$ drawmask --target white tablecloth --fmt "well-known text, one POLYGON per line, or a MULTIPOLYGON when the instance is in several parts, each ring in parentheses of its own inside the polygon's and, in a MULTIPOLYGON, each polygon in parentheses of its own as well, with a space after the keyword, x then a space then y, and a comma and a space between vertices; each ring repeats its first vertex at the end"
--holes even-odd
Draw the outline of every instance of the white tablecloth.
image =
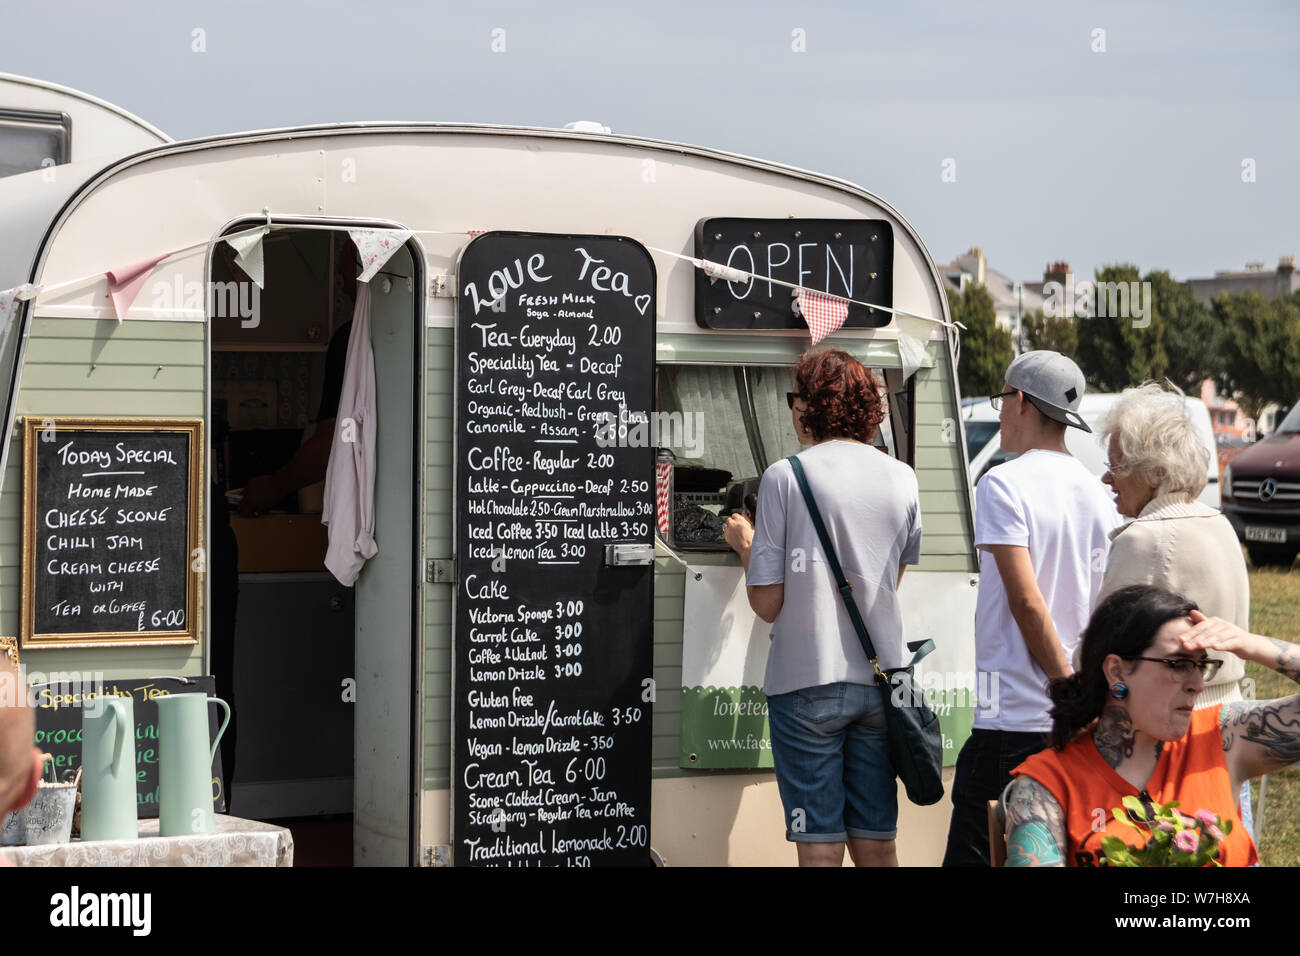
POLYGON ((132 841, 73 841, 69 843, 0 848, 0 860, 19 866, 149 867, 168 866, 242 866, 289 867, 293 860, 293 840, 289 830, 263 822, 249 820, 217 813, 214 833, 160 838, 158 818, 139 820, 139 839, 132 841))

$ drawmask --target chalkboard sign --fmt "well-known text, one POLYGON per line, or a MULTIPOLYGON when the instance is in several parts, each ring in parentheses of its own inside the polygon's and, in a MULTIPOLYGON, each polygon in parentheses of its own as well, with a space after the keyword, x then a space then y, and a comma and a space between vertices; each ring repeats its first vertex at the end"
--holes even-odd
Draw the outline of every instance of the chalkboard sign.
MULTIPOLYGON (((36 716, 36 746, 53 757, 58 778, 62 780, 69 769, 74 771, 80 766, 82 754, 83 707, 101 696, 132 696, 135 722, 135 755, 137 770, 137 815, 142 818, 158 817, 159 751, 157 698, 171 694, 198 693, 213 696, 215 683, 212 677, 189 678, 160 677, 143 680, 98 680, 89 684, 74 682, 36 683, 30 687, 36 716)), ((221 758, 218 750, 213 765, 214 812, 224 812, 226 808, 225 794, 221 792, 221 758)), ((221 713, 217 705, 209 705, 209 740, 215 741, 221 713)))
POLYGON ((794 310, 794 289, 764 280, 769 278, 868 304, 849 306, 844 328, 881 327, 890 323, 892 315, 871 305, 892 306, 893 233, 890 222, 883 220, 705 218, 696 223, 695 256, 763 277, 744 282, 713 281, 701 270, 696 270, 696 324, 713 329, 807 329, 806 321, 794 310))
POLYGON ((204 469, 201 419, 97 419, 28 417, 24 429, 24 530, 21 632, 21 646, 81 646, 196 643, 197 574, 204 566, 199 544, 201 477, 204 469))
POLYGON ((651 759, 654 448, 660 420, 653 412, 656 270, 645 248, 627 238, 493 232, 476 238, 465 248, 458 269, 456 424, 456 559, 453 751, 453 861, 458 865, 649 865, 651 759))

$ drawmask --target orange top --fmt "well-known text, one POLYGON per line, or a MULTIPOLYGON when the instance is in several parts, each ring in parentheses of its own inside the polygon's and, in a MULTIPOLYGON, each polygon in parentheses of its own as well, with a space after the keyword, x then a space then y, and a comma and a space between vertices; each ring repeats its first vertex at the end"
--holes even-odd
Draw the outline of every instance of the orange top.
MULTIPOLYGON (((1012 771, 1013 776, 1026 774, 1050 790, 1064 811, 1067 835, 1066 862, 1068 866, 1095 866, 1101 854, 1101 836, 1112 835, 1135 847, 1145 844, 1146 831, 1129 827, 1115 820, 1111 810, 1120 807, 1123 796, 1141 796, 1141 792, 1118 774, 1099 753, 1090 733, 1083 733, 1059 752, 1049 748, 1030 757, 1012 771), (1104 819, 1106 828, 1099 832, 1093 827, 1104 819)), ((1232 831, 1220 845, 1217 861, 1225 866, 1251 866, 1258 860, 1255 846, 1240 819, 1218 727, 1221 705, 1194 712, 1188 734, 1164 745, 1145 791, 1156 804, 1179 800, 1179 810, 1191 816, 1204 808, 1233 823, 1232 831)))

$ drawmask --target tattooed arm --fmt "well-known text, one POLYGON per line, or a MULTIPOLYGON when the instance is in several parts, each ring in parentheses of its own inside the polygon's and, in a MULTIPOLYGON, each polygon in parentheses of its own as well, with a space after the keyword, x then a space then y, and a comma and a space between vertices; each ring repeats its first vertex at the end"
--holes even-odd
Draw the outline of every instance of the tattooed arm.
POLYGON ((1004 792, 1001 800, 1006 823, 1007 853, 1005 867, 1045 866, 1065 867, 1066 833, 1062 808, 1049 790, 1033 778, 1023 775, 1015 778, 1004 792))
MULTIPOLYGON (((1243 701, 1223 704, 1220 714, 1221 737, 1234 790, 1239 789, 1241 781, 1286 767, 1300 760, 1300 694, 1289 697, 1263 701, 1243 701)), ((1300 683, 1300 647, 1283 641, 1249 633, 1221 619, 1207 618, 1194 610, 1192 617, 1196 627, 1182 636, 1185 648, 1228 651, 1247 661, 1254 661, 1300 683)))

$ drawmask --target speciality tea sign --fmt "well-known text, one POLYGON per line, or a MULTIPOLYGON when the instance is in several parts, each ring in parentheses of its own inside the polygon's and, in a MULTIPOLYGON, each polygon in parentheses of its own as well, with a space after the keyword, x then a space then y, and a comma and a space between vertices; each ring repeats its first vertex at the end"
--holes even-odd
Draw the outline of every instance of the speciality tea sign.
POLYGON ((711 279, 703 270, 696 270, 696 321, 701 326, 714 329, 803 329, 807 325, 797 310, 794 290, 784 283, 855 300, 849 308, 844 328, 880 327, 890 323, 891 315, 873 305, 892 307, 893 234, 890 222, 877 220, 705 218, 695 226, 695 256, 755 275, 748 282, 711 279))

